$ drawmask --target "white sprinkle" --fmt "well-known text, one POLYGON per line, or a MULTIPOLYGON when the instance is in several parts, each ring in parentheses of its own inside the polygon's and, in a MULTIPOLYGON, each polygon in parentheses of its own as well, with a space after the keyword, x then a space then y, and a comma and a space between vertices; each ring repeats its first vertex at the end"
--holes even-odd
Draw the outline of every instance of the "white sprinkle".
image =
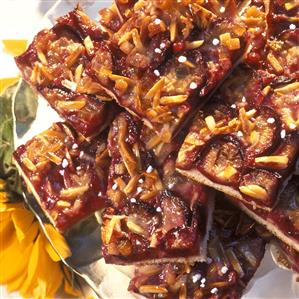
POLYGON ((179 56, 178 59, 179 62, 182 63, 186 62, 187 60, 188 59, 184 56, 179 56))
POLYGON ((98 196, 102 196, 102 192, 100 191, 99 190, 98 196))
POLYGON ((82 151, 80 151, 79 157, 82 158, 84 156, 84 152, 82 151))
POLYGON ((137 187, 137 192, 139 193, 143 191, 142 187, 137 187))
POLYGON ((272 124, 275 122, 275 118, 271 117, 267 119, 267 123, 272 124))
POLYGON ((72 149, 77 149, 78 148, 78 144, 74 143, 72 146, 72 149))
POLYGON ((286 136, 286 131, 284 128, 280 133, 281 138, 284 139, 286 136))
POLYGON ((236 109, 236 104, 232 104, 231 107, 231 108, 236 109))
POLYGON ((166 47, 166 44, 162 42, 160 45, 161 50, 162 49, 166 47))
POLYGON ((218 291, 218 289, 216 287, 214 288, 210 291, 212 294, 216 294, 218 291))
POLYGON ((157 18, 156 18, 154 22, 157 26, 158 25, 161 23, 161 19, 157 18))
POLYGON ((154 70, 154 74, 157 76, 160 76, 160 74, 159 70, 155 69, 157 70, 154 70))
POLYGON ((228 270, 228 267, 224 266, 221 268, 221 273, 226 274, 228 270))
POLYGON ((82 170, 81 169, 81 166, 77 166, 76 169, 78 171, 82 170))
POLYGON ((196 89, 197 88, 197 84, 195 82, 191 82, 190 85, 190 89, 196 89))
POLYGON ((242 131, 238 131, 237 134, 238 137, 243 137, 243 135, 242 131))
POLYGON ((162 211, 161 207, 157 207, 156 210, 158 213, 162 212, 162 211))
POLYGON ((113 189, 114 191, 118 188, 118 184, 116 183, 114 183, 112 187, 112 191, 113 189))
POLYGON ((293 123, 292 122, 289 126, 290 129, 295 129, 296 127, 297 126, 293 123))
POLYGON ((219 39, 215 38, 212 40, 212 44, 216 46, 220 43, 219 39))
POLYGON ((244 104, 246 102, 246 98, 243 96, 241 100, 244 104))
POLYGON ((225 7, 221 6, 223 7, 220 7, 220 11, 219 9, 220 13, 224 13, 225 11, 225 7))
POLYGON ((211 264, 213 260, 209 257, 207 259, 207 263, 210 264, 211 264))
POLYGON ((290 24, 289 27, 290 30, 295 30, 296 29, 296 25, 294 24, 290 24))
POLYGON ((206 278, 202 278, 201 281, 202 285, 203 284, 206 282, 206 278))
POLYGON ((65 168, 69 165, 68 160, 64 158, 62 162, 62 167, 65 168))
POLYGON ((139 245, 142 243, 138 240, 136 240, 136 244, 139 245))
POLYGON ((136 203, 137 202, 135 198, 131 198, 130 201, 132 203, 136 203))
POLYGON ((205 284, 200 284, 200 286, 201 288, 205 288, 205 284))
POLYGON ((59 170, 59 172, 63 177, 64 173, 64 170, 59 170))
POLYGON ((153 168, 150 164, 146 170, 146 173, 151 173, 153 170, 153 168))
POLYGON ((155 48, 154 52, 156 53, 160 53, 158 54, 162 53, 161 49, 157 48, 155 48))
POLYGON ((200 280, 201 276, 202 275, 198 273, 194 275, 193 275, 192 279, 193 283, 195 283, 200 280))

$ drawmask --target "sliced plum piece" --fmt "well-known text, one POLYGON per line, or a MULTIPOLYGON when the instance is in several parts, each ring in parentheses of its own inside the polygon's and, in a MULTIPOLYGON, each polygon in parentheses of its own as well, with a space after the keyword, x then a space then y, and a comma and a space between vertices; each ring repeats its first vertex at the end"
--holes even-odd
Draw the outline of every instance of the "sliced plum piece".
POLYGON ((258 201, 258 204, 263 205, 268 207, 272 207, 275 202, 276 202, 279 189, 280 181, 280 176, 269 171, 265 170, 256 169, 256 170, 251 171, 243 176, 239 188, 242 194, 244 194, 246 199, 249 201, 258 201))
POLYGON ((226 136, 213 139, 209 144, 207 144, 198 163, 198 167, 209 177, 214 180, 222 184, 229 185, 237 185, 239 181, 241 175, 243 164, 243 158, 242 149, 243 145, 239 142, 231 137, 226 136))

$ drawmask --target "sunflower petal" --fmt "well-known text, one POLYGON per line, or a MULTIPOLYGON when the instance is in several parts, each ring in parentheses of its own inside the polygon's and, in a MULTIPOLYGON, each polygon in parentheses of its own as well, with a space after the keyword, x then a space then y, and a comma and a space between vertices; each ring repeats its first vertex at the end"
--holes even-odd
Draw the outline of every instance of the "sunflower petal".
POLYGON ((1 214, 3 212, 12 211, 18 209, 24 209, 24 207, 23 203, 4 203, 0 202, 0 210, 1 214))
MULTIPOLYGON (((1 254, 6 248, 10 247, 13 240, 14 234, 14 226, 11 220, 11 218, 6 218, 5 220, 1 221, 0 226, 0 246, 1 254)), ((2 217, 2 214, 1 215, 2 217)))
POLYGON ((26 233, 26 234, 23 240, 22 239, 22 243, 28 244, 33 242, 36 238, 37 235, 39 231, 39 226, 38 222, 33 222, 30 226, 26 233))
POLYGON ((38 279, 38 283, 37 288, 36 286, 33 292, 34 299, 43 299, 47 298, 46 295, 46 283, 42 280, 38 279))
POLYGON ((24 272, 24 273, 17 277, 13 280, 7 284, 7 288, 8 292, 11 292, 19 290, 21 286, 25 280, 26 278, 27 272, 24 272))
POLYGON ((2 40, 4 46, 4 50, 9 54, 15 56, 17 56, 23 53, 26 49, 27 44, 27 40, 2 40))
POLYGON ((49 237, 52 242, 54 247, 62 258, 64 258, 64 259, 70 256, 71 256, 71 251, 64 238, 51 224, 46 224, 45 227, 45 229, 49 237))
MULTIPOLYGON (((0 194, 0 202, 3 203, 4 203, 8 201, 8 197, 6 192, 1 191, 0 194)), ((2 89, 1 80, 0 78, 0 80, 0 85, 2 89)), ((1 187, 1 181, 0 183, 0 189, 1 187)), ((0 89, 0 93, 1 95, 1 91, 0 89)))
POLYGON ((31 225, 34 219, 34 215, 29 211, 24 208, 25 209, 20 209, 13 211, 12 216, 12 220, 14 224, 16 231, 17 236, 20 242, 21 241, 25 238, 25 236, 31 225))
POLYGON ((21 276, 26 269, 27 268, 30 255, 32 248, 32 243, 28 246, 24 246, 23 244, 19 243, 18 239, 14 233, 12 236, 12 240, 10 243, 10 245, 0 252, 0 265, 1 263, 0 272, 0 283, 7 283, 21 276))

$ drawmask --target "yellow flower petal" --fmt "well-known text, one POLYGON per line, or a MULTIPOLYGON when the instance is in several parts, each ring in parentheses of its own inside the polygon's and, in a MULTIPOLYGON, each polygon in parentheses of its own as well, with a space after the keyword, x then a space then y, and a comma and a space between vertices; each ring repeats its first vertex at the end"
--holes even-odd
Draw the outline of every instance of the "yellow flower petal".
POLYGON ((0 213, 8 211, 12 211, 18 209, 24 209, 24 207, 23 203, 1 203, 0 201, 0 213))
MULTIPOLYGON (((0 202, 3 203, 7 202, 8 201, 8 197, 6 192, 1 191, 0 194, 0 202)), ((1 82, 0 85, 1 87, 1 82)), ((0 92, 1 94, 1 90, 0 92)))
POLYGON ((10 78, 1 78, 0 81, 0 95, 9 87, 13 85, 18 82, 18 80, 21 78, 17 77, 14 77, 10 78))
POLYGON ((45 229, 47 233, 55 248, 64 259, 70 256, 71 256, 71 251, 64 238, 51 224, 46 224, 45 227, 45 229))
POLYGON ((4 50, 11 55, 16 56, 20 55, 21 54, 26 50, 27 44, 27 40, 2 40, 4 46, 4 50))
POLYGON ((25 246, 19 242, 15 234, 13 234, 12 241, 9 246, 0 252, 0 283, 7 283, 12 281, 16 279, 24 273, 25 269, 27 269, 29 259, 32 248, 32 244, 25 246))
POLYGON ((33 294, 34 295, 34 299, 45 299, 46 297, 46 283, 43 281, 39 279, 38 280, 38 286, 34 289, 33 294))
POLYGON ((14 235, 15 237, 14 230, 14 226, 10 218, 7 218, 5 221, 1 221, 0 226, 0 247, 1 253, 7 248, 9 247, 14 240, 14 235))
POLYGON ((25 280, 27 275, 27 274, 26 270, 25 272, 18 277, 17 277, 13 280, 7 284, 7 288, 8 292, 11 292, 16 291, 21 288, 21 286, 25 280))
POLYGON ((26 234, 24 238, 21 242, 26 244, 33 243, 33 242, 36 238, 37 235, 39 231, 39 226, 38 222, 33 222, 30 226, 26 233, 26 234))
POLYGON ((21 241, 24 239, 24 238, 32 223, 34 219, 34 215, 29 211, 24 208, 25 209, 19 209, 12 212, 12 220, 14 224, 16 231, 17 236, 20 242, 21 241))
POLYGON ((0 191, 3 191, 5 188, 6 183, 5 180, 1 179, 0 180, 0 191))

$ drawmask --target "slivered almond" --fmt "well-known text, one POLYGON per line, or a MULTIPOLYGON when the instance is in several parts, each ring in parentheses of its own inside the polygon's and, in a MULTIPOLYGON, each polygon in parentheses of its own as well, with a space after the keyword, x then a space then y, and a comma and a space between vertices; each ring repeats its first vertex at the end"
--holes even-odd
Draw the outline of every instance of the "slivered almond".
POLYGON ((82 75, 83 69, 83 65, 81 64, 79 65, 78 65, 75 71, 75 78, 74 78, 76 83, 78 84, 80 81, 82 75))
POLYGON ((161 77, 152 87, 147 93, 144 98, 147 99, 153 98, 157 92, 161 92, 162 89, 165 83, 165 77, 161 77))
POLYGON ((65 79, 61 81, 61 84, 65 87, 74 92, 76 91, 77 87, 77 83, 66 79, 65 79))
POLYGON ((29 158, 25 157, 22 161, 26 168, 33 172, 34 172, 38 169, 37 168, 35 165, 29 158))
POLYGON ((251 184, 253 185, 241 186, 240 185, 239 190, 244 194, 256 199, 262 200, 266 200, 268 196, 268 195, 265 189, 258 185, 251 184))
POLYGON ((268 61, 277 73, 279 74, 283 72, 283 68, 277 58, 271 53, 270 53, 267 55, 267 59, 268 61))
POLYGON ((42 51, 38 50, 37 53, 37 55, 39 59, 42 63, 46 65, 47 63, 48 65, 48 63, 47 59, 45 55, 42 51))
POLYGON ((218 174, 218 176, 225 179, 226 178, 228 179, 235 175, 237 172, 237 170, 232 166, 230 165, 228 166, 222 171, 218 174))
POLYGON ((284 94, 295 90, 299 89, 299 82, 295 82, 284 86, 283 87, 274 89, 275 94, 276 93, 280 93, 284 94))
POLYGON ((177 31, 177 27, 176 20, 174 19, 172 19, 170 25, 169 29, 170 33, 170 38, 171 42, 174 42, 176 38, 177 31))
POLYGON ((139 291, 141 294, 146 293, 159 294, 159 293, 163 294, 167 294, 168 292, 168 291, 165 287, 157 285, 143 285, 139 287, 139 291))
POLYGON ((71 101, 56 101, 55 104, 57 108, 67 110, 79 110, 85 107, 86 105, 86 100, 82 99, 83 100, 71 101))
POLYGON ((127 82, 129 84, 133 84, 134 82, 133 80, 127 77, 113 74, 108 74, 108 76, 111 80, 115 81, 119 80, 123 80, 127 82))
POLYGON ((60 165, 62 161, 62 158, 61 158, 52 152, 47 152, 46 155, 47 158, 51 161, 57 165, 60 165))
POLYGON ((69 202, 61 200, 59 200, 56 205, 59 207, 70 207, 71 205, 69 202))
POLYGON ((126 185, 124 181, 121 177, 119 177, 114 180, 114 181, 117 185, 120 190, 123 191, 124 191, 125 187, 126 187, 126 185))
POLYGON ((187 50, 188 49, 194 49, 198 48, 202 46, 204 42, 204 40, 196 40, 198 41, 189 42, 187 41, 185 46, 187 50))
POLYGON ((154 190, 152 191, 144 192, 140 197, 140 199, 145 201, 150 199, 151 198, 152 198, 157 195, 158 191, 159 190, 154 190))
POLYGON ((271 87, 272 86, 268 85, 262 90, 262 94, 265 96, 268 95, 271 89, 271 87))
POLYGON ((66 189, 62 189, 60 192, 60 196, 63 198, 74 198, 83 194, 89 189, 88 185, 85 185, 77 187, 73 187, 66 189))
POLYGON ((264 157, 259 157, 255 158, 255 162, 258 163, 272 163, 279 164, 287 166, 289 161, 288 157, 286 156, 262 156, 264 157))
POLYGON ((70 68, 73 65, 84 50, 84 47, 81 45, 75 44, 70 47, 68 47, 71 52, 69 56, 66 58, 65 63, 66 67, 70 68))
POLYGON ((120 79, 121 80, 116 80, 115 83, 115 88, 122 93, 123 93, 127 90, 128 86, 128 82, 126 80, 120 79))
POLYGON ((123 190, 125 194, 128 194, 133 192, 136 188, 139 177, 139 175, 136 175, 132 177, 126 186, 125 186, 123 190))
POLYGON ((284 4, 286 10, 290 10, 298 6, 299 6, 299 5, 298 1, 290 1, 292 2, 288 2, 284 4))
POLYGON ((53 76, 47 67, 43 65, 39 64, 41 74, 46 78, 51 81, 52 80, 55 78, 53 76))
POLYGON ((91 55, 92 55, 94 50, 94 46, 92 41, 90 37, 91 36, 87 36, 84 40, 83 42, 88 54, 91 55))
POLYGON ((216 123, 214 117, 212 116, 207 116, 205 119, 206 124, 209 129, 209 130, 213 132, 214 131, 216 127, 216 123))
POLYGON ((125 42, 129 40, 131 38, 132 34, 132 32, 127 32, 121 36, 118 42, 118 45, 120 45, 125 42))
POLYGON ((154 135, 150 140, 146 142, 146 147, 148 150, 152 149, 157 146, 157 145, 161 143, 161 140, 159 136, 158 135, 154 135))
POLYGON ((102 236, 104 244, 109 244, 114 230, 119 231, 121 231, 121 228, 120 221, 127 217, 124 215, 113 215, 109 221, 109 223, 103 226, 102 231, 102 236))
POLYGON ((174 105, 183 103, 184 102, 188 99, 188 96, 186 95, 177 95, 175 96, 165 96, 160 99, 160 103, 163 105, 165 105, 174 104, 174 105))
POLYGON ((138 30, 136 28, 132 30, 132 39, 134 44, 137 49, 141 51, 142 50, 144 49, 143 44, 142 44, 138 30))
POLYGON ((129 220, 126 223, 127 226, 130 231, 139 235, 144 235, 145 233, 144 229, 140 226, 133 222, 129 220))

